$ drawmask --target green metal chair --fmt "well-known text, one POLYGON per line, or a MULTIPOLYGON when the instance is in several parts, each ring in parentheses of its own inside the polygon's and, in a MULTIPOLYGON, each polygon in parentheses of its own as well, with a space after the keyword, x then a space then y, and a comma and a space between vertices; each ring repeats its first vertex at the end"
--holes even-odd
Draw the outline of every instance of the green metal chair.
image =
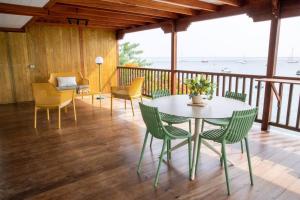
POLYGON ((164 153, 165 154, 167 154, 168 161, 170 158, 171 149, 170 146, 171 140, 178 139, 188 139, 189 174, 189 178, 191 175, 191 133, 179 128, 174 127, 169 125, 164 126, 161 120, 161 117, 159 112, 157 108, 148 106, 141 103, 139 103, 143 119, 145 123, 147 128, 141 153, 138 165, 137 172, 139 175, 141 166, 141 161, 142 161, 147 140, 149 133, 156 138, 159 139, 163 140, 163 145, 160 156, 159 157, 159 162, 156 174, 154 183, 154 187, 157 187, 158 183, 159 173, 164 153), (166 149, 166 145, 167 147, 167 152, 166 149))
MULTIPOLYGON (((204 119, 202 122, 201 132, 203 132, 204 128, 204 123, 206 123, 211 124, 216 126, 220 126, 224 128, 229 124, 230 118, 227 118, 223 119, 204 119)), ((246 101, 246 94, 233 92, 227 91, 225 95, 226 99, 227 98, 238 100, 244 102, 246 101)), ((242 153, 244 152, 243 149, 243 143, 241 140, 241 149, 242 153)))
MULTIPOLYGON (((177 116, 167 114, 163 113, 160 113, 161 120, 171 126, 174 124, 179 124, 189 122, 189 132, 191 132, 191 119, 189 118, 177 116)), ((160 97, 169 96, 171 95, 169 91, 167 90, 156 90, 152 92, 152 99, 155 99, 160 97)), ((152 135, 150 143, 150 147, 152 147, 153 136, 152 135)))
POLYGON ((249 149, 248 142, 248 133, 252 126, 254 121, 257 114, 257 108, 247 110, 243 111, 235 111, 232 116, 227 127, 225 129, 223 128, 205 131, 199 136, 199 143, 197 151, 197 155, 198 155, 196 163, 196 167, 197 167, 200 154, 201 139, 211 140, 218 143, 222 144, 222 161, 224 165, 226 179, 227 189, 228 195, 230 195, 230 187, 229 182, 227 162, 226 151, 225 144, 231 144, 239 142, 244 139, 245 142, 249 169, 251 185, 253 185, 253 180, 251 164, 249 149))

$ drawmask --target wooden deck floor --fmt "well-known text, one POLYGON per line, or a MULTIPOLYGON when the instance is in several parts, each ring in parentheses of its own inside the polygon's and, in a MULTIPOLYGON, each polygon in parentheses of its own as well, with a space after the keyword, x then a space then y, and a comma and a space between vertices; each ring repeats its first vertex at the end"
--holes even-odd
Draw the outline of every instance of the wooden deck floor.
MULTIPOLYGON (((128 102, 127 111, 124 110, 124 101, 119 101, 116 106, 113 117, 110 116, 109 107, 109 99, 106 99, 102 108, 90 105, 90 99, 83 100, 77 99, 78 123, 74 123, 72 109, 67 113, 62 112, 62 130, 56 129, 57 125, 56 111, 51 111, 51 121, 47 122, 45 112, 40 111, 38 119, 38 129, 33 129, 33 108, 31 103, 27 103, 15 105, 0 105, 0 199, 61 199, 65 200, 88 199, 206 199, 227 199, 225 179, 223 170, 219 164, 219 158, 205 147, 202 149, 200 163, 195 181, 188 181, 188 167, 187 148, 180 149, 173 153, 172 162, 163 164, 160 177, 159 187, 156 191, 152 186, 158 159, 158 155, 161 149, 161 143, 156 140, 152 151, 147 147, 140 177, 136 173, 136 166, 142 145, 145 128, 140 115, 137 102, 135 104, 136 116, 132 117, 131 111, 128 102)), ((258 127, 254 127, 250 135, 250 144, 254 176, 254 186, 251 188, 248 172, 246 155, 241 155, 239 144, 229 146, 228 150, 229 156, 237 165, 229 168, 230 172, 232 194, 228 199, 300 199, 300 137, 279 133, 261 134, 258 127)))

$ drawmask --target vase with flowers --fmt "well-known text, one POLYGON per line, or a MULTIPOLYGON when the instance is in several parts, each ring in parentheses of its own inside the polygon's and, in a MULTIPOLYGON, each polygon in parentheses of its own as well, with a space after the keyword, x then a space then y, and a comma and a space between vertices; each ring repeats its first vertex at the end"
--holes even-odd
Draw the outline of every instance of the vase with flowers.
POLYGON ((195 78, 185 80, 185 85, 187 86, 189 94, 189 96, 192 100, 192 103, 195 104, 203 104, 203 97, 204 95, 208 95, 212 96, 215 86, 212 82, 204 77, 205 76, 200 75, 195 78))

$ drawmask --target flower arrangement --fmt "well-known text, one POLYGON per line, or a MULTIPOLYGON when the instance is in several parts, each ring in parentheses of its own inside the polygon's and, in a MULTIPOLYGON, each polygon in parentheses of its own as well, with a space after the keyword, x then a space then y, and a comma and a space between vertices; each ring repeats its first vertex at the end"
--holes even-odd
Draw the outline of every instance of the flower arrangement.
POLYGON ((189 93, 189 97, 192 98, 193 102, 194 103, 199 102, 197 103, 201 103, 202 100, 201 95, 208 95, 208 94, 212 95, 215 87, 215 84, 214 84, 209 80, 205 78, 205 77, 201 75, 202 76, 197 76, 196 78, 192 79, 186 79, 185 81, 185 85, 187 86, 189 93), (196 99, 197 98, 199 99, 196 99))

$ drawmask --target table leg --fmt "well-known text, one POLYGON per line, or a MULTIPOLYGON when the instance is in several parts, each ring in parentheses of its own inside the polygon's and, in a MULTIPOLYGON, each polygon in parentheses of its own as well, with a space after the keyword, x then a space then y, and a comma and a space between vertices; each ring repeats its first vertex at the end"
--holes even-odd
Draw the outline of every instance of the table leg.
POLYGON ((198 158, 197 151, 199 143, 199 137, 200 129, 199 131, 200 123, 201 120, 196 118, 195 121, 195 130, 193 139, 194 139, 193 157, 192 164, 191 176, 191 180, 194 180, 195 176, 196 166, 197 156, 198 158))

